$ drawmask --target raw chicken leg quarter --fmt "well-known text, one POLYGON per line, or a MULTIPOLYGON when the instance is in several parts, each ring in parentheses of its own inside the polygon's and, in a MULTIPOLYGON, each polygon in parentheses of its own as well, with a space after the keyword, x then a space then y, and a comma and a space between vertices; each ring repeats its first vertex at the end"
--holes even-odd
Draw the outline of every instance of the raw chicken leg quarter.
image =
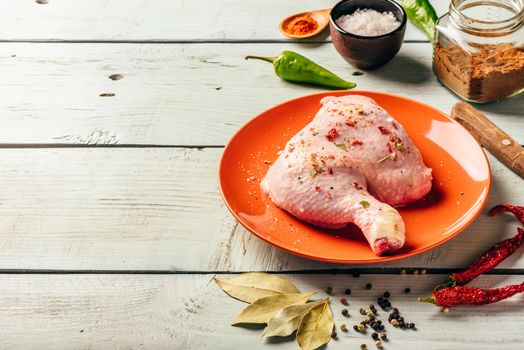
POLYGON ((397 210, 391 206, 406 204, 424 197, 431 189, 432 171, 424 165, 420 152, 412 142, 403 127, 372 99, 357 94, 338 97, 326 97, 321 100, 322 106, 312 121, 289 141, 277 160, 269 169, 261 184, 262 189, 276 205, 302 220, 321 227, 338 228, 353 222, 361 229, 375 254, 380 256, 390 254, 402 247, 405 241, 405 229, 403 220, 397 210))

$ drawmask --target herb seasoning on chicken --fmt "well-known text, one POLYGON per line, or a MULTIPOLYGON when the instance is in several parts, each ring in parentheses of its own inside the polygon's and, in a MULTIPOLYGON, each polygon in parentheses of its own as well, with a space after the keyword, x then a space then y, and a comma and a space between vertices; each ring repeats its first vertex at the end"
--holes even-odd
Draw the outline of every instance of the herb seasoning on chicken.
POLYGON ((391 206, 404 204, 420 199, 430 191, 432 178, 431 170, 424 165, 421 155, 401 125, 370 98, 357 95, 349 95, 341 97, 326 97, 321 100, 323 105, 311 123, 289 141, 285 150, 269 169, 260 186, 276 205, 305 221, 318 226, 329 228, 339 228, 353 222, 360 227, 374 252, 380 256, 392 253, 403 246, 405 239, 404 223, 399 213, 391 206), (337 190, 327 193, 316 190, 333 187, 337 190), (314 136, 309 130, 317 131, 319 136, 314 136), (297 183, 296 178, 303 179, 301 184, 297 183))

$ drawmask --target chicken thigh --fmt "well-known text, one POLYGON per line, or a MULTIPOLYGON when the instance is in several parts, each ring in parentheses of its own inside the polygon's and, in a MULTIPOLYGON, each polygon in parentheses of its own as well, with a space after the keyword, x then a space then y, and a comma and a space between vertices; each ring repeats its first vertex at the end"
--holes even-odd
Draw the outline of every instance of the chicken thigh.
POLYGON ((261 184, 262 189, 276 205, 302 220, 321 227, 339 228, 353 222, 361 229, 375 254, 380 256, 390 254, 403 246, 405 239, 404 223, 398 211, 391 206, 406 204, 421 198, 431 190, 432 170, 425 166, 420 153, 400 124, 370 98, 358 95, 348 95, 340 97, 326 97, 321 100, 322 106, 312 121, 289 141, 277 160, 269 169, 261 184))

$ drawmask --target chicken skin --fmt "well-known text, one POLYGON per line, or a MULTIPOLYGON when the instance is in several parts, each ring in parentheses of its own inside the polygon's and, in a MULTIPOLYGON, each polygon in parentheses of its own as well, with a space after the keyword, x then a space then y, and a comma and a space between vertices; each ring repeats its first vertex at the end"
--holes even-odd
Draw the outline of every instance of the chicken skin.
POLYGON ((289 141, 277 160, 269 169, 261 184, 262 189, 276 205, 302 220, 321 227, 339 228, 353 222, 361 229, 375 254, 381 256, 390 254, 402 247, 405 241, 405 226, 400 214, 393 206, 409 203, 425 196, 431 189, 432 171, 424 165, 420 152, 412 142, 402 126, 372 99, 358 94, 339 97, 326 97, 321 100, 322 106, 312 121, 289 141))

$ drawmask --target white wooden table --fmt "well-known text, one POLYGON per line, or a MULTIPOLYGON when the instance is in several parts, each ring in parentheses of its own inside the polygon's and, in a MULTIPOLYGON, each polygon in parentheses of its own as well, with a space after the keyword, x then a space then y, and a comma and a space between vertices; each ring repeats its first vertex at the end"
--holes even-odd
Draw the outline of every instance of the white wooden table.
MULTIPOLYGON (((465 267, 490 245, 515 233, 516 223, 510 216, 488 217, 484 212, 467 230, 443 246, 412 258, 378 265, 345 266, 310 261, 283 252, 259 240, 236 223, 221 200, 216 181, 217 163, 224 145, 236 129, 259 112, 282 101, 321 89, 288 84, 275 77, 270 66, 242 59, 245 54, 273 55, 285 49, 297 50, 343 76, 356 80, 359 88, 388 92, 412 97, 448 112, 458 99, 438 83, 431 71, 431 48, 423 35, 410 25, 400 54, 385 67, 357 77, 350 76, 354 70, 337 55, 327 36, 300 43, 288 41, 277 32, 277 21, 286 14, 333 5, 336 1, 92 0, 51 0, 46 5, 30 0, 1 0, 0 5, 0 85, 0 165, 3 179, 0 183, 0 349, 297 349, 294 341, 270 345, 259 340, 261 332, 228 326, 243 305, 222 293, 211 281, 213 275, 228 275, 248 271, 279 272, 306 290, 333 287, 337 296, 346 288, 352 288, 350 314, 374 300, 385 290, 392 292, 392 300, 418 328, 416 332, 393 329, 385 349, 524 349, 524 296, 481 308, 459 308, 446 315, 431 306, 418 304, 414 297, 425 295, 452 270, 465 267), (409 274, 415 268, 427 268, 426 276, 409 274), (113 81, 108 76, 121 73, 125 78, 113 81), (375 285, 371 291, 363 289, 367 281, 375 285), (413 290, 408 296, 402 292, 406 286, 413 290), (407 268, 408 275, 399 275, 400 268, 407 268)), ((502 202, 523 204, 524 182, 488 154, 493 171, 493 185, 487 208, 502 202)), ((524 97, 478 107, 522 144, 524 140, 524 97)), ((490 287, 524 280, 524 257, 521 250, 488 276, 480 277, 478 284, 490 287)), ((371 337, 348 332, 329 344, 328 349, 357 349, 363 341, 372 349, 371 337)), ((432 1, 440 13, 445 13, 448 1, 432 1)), ((340 304, 333 302, 335 320, 341 323, 340 304)))

